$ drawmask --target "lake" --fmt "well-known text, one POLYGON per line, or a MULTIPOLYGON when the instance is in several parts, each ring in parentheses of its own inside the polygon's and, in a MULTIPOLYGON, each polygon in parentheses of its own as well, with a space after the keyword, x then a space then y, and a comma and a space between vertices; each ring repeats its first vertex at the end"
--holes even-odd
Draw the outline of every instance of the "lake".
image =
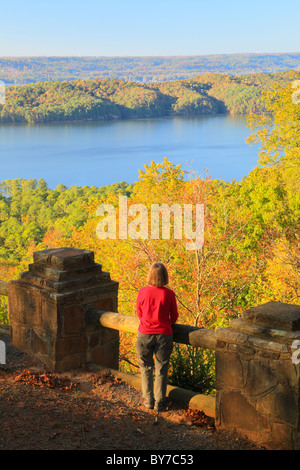
POLYGON ((49 123, 30 126, 22 123, 0 125, 0 161, 1 169, 0 180, 20 178, 44 178, 49 187, 54 189, 58 184, 82 186, 101 186, 122 181, 132 183, 138 180, 138 171, 152 160, 159 164, 165 157, 174 164, 182 164, 184 170, 192 168, 200 175, 204 175, 207 168, 211 176, 225 181, 240 180, 250 172, 256 165, 258 157, 258 146, 250 146, 244 141, 251 132, 244 117, 218 116, 162 118, 100 122, 49 123))

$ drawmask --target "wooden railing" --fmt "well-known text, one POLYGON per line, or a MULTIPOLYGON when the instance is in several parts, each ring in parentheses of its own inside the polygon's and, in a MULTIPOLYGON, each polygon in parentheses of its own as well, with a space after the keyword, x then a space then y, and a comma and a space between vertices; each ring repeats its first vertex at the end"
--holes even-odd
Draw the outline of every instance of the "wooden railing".
MULTIPOLYGON (((100 323, 104 327, 131 333, 137 333, 139 324, 139 320, 137 317, 106 311, 101 311, 97 309, 89 309, 86 313, 85 318, 88 323, 96 325, 100 323)), ((215 330, 200 328, 178 324, 173 325, 173 340, 178 343, 190 345, 196 347, 206 348, 214 350, 216 345, 215 330)))

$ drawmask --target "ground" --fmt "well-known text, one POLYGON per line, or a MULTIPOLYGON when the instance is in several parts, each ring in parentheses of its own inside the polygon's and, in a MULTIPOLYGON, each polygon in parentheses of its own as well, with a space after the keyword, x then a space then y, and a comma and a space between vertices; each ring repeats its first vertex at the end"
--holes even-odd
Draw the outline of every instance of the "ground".
POLYGON ((0 339, 6 343, 6 365, 0 365, 0 413, 1 419, 0 450, 156 450, 174 450, 178 451, 197 450, 256 450, 257 446, 234 434, 216 431, 213 419, 184 407, 173 404, 156 419, 156 413, 152 410, 145 410, 140 403, 140 392, 113 376, 109 370, 98 372, 89 367, 58 374, 47 371, 35 360, 20 352, 10 345, 9 335, 0 334, 0 339))

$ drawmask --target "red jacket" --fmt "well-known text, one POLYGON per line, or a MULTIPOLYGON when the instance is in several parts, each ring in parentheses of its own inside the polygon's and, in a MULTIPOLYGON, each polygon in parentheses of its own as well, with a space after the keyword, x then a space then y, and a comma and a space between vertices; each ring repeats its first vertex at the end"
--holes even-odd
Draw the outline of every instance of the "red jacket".
POLYGON ((172 290, 166 287, 161 287, 147 286, 139 290, 137 301, 137 314, 140 320, 138 331, 144 334, 161 334, 172 335, 172 325, 176 323, 178 316, 177 304, 175 294, 172 290))

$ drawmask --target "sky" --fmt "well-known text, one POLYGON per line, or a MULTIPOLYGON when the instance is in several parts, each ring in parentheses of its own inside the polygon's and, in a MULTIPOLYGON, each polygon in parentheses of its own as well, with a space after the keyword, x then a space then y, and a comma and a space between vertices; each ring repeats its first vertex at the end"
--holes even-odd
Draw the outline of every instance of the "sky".
POLYGON ((11 2, 1 2, 0 13, 0 57, 15 56, 180 56, 239 53, 267 53, 300 52, 300 0, 254 0, 248 1, 238 0, 151 0, 147 2, 143 0, 15 0, 11 2))

